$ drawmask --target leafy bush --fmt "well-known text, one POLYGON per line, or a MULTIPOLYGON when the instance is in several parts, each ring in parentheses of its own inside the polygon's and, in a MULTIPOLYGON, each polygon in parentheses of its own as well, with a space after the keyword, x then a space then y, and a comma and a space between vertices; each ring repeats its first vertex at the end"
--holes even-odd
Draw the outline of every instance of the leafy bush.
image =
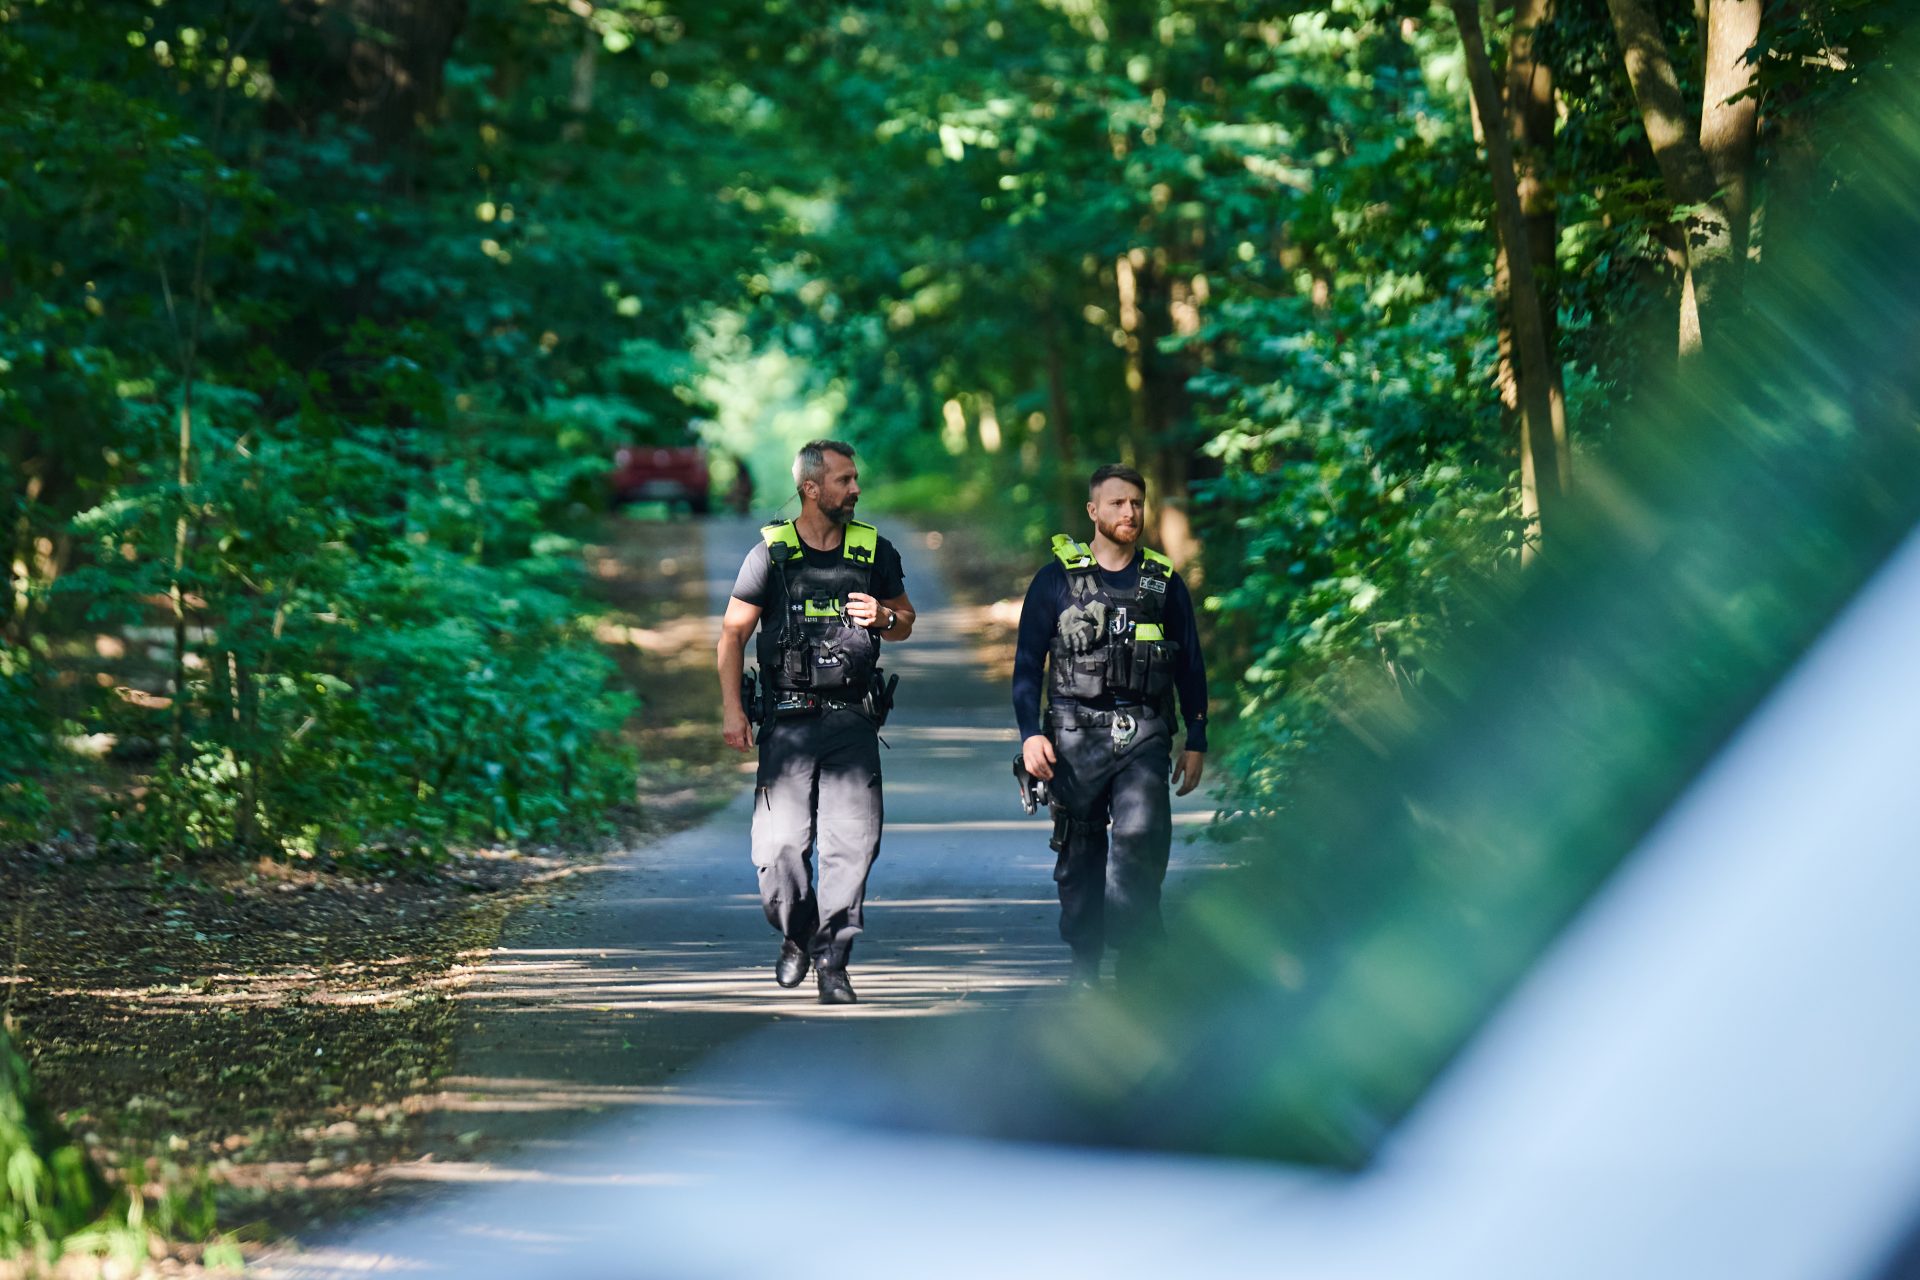
POLYGON ((106 1185, 81 1148, 53 1120, 37 1098, 26 1064, 13 1047, 10 1030, 0 1025, 0 1174, 5 1184, 0 1199, 0 1257, 16 1257, 29 1251, 46 1257, 105 1209, 108 1199, 106 1185))
POLYGON ((15 839, 31 836, 50 811, 44 783, 51 744, 45 706, 38 684, 36 668, 26 650, 0 642, 0 724, 7 725, 7 732, 0 735, 0 838, 15 839))
POLYGON ((1224 464, 1221 478, 1203 483, 1208 502, 1210 563, 1244 565, 1237 574, 1217 574, 1209 605, 1217 614, 1223 653, 1239 663, 1242 694, 1227 758, 1234 800, 1254 809, 1275 803, 1287 777, 1353 695, 1355 680, 1411 686, 1419 680, 1422 657, 1448 632, 1451 595, 1460 579, 1516 548, 1520 529, 1511 507, 1510 475, 1476 418, 1472 365, 1454 354, 1479 342, 1471 307, 1439 301, 1417 309, 1403 325, 1386 324, 1362 299, 1318 320, 1299 307, 1270 307, 1241 321, 1273 326, 1263 359, 1242 364, 1239 384, 1219 375, 1210 381, 1229 405, 1208 448, 1224 464), (1343 342, 1331 338, 1336 326, 1358 335, 1343 342))
MULTIPOLYGON (((420 457, 417 435, 304 421, 243 430, 255 403, 242 393, 207 392, 202 471, 186 491, 157 463, 78 523, 98 547, 92 566, 67 575, 61 589, 86 596, 94 619, 126 631, 172 629, 183 683, 173 706, 109 706, 102 727, 166 746, 145 791, 112 803, 112 829, 141 846, 199 852, 238 844, 312 853, 370 847, 431 852, 455 837, 522 837, 585 821, 622 797, 633 763, 614 741, 628 702, 608 692, 613 667, 586 634, 570 591, 580 574, 575 545, 543 529, 583 466, 564 452, 545 467, 504 465, 478 444, 449 457, 420 457)), ((525 437, 494 430, 484 440, 517 462, 525 437)))

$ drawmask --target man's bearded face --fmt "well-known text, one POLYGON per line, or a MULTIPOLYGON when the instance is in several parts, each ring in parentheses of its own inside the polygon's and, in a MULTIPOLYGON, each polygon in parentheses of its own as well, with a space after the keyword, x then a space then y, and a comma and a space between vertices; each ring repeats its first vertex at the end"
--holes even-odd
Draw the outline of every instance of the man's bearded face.
POLYGON ((1141 489, 1125 480, 1114 476, 1104 481, 1092 495, 1087 508, 1099 533, 1116 544, 1130 547, 1139 539, 1144 523, 1144 494, 1141 489))
POLYGON ((844 525, 854 518, 860 491, 857 479, 857 468, 853 459, 828 450, 824 455, 825 466, 821 480, 817 482, 816 502, 822 515, 835 524, 844 525))

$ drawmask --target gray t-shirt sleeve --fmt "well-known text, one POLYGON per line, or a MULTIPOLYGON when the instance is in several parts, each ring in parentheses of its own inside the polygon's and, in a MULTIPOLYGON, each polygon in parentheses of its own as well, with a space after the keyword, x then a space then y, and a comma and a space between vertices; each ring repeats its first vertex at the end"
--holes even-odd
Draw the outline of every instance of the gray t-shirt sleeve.
POLYGON ((752 548, 747 554, 737 575, 731 593, 733 597, 751 605, 764 609, 767 605, 768 583, 771 561, 767 546, 764 542, 752 548))

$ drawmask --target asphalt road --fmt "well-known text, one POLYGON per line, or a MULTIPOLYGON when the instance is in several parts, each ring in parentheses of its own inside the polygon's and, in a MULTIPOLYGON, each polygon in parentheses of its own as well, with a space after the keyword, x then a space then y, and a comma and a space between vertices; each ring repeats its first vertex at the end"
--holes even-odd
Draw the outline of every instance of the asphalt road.
MULTIPOLYGON (((1005 686, 981 676, 972 657, 967 612, 956 608, 942 581, 939 539, 882 525, 901 547, 919 620, 912 640, 888 647, 882 663, 901 677, 897 708, 882 737, 887 823, 880 857, 870 881, 866 928, 849 968, 862 1002, 852 1007, 820 1007, 810 978, 794 991, 777 988, 770 971, 779 943, 760 912, 746 838, 753 785, 751 757, 743 757, 739 794, 708 822, 656 845, 628 850, 570 881, 571 892, 511 919, 480 981, 461 993, 472 1014, 432 1127, 435 1157, 400 1172, 444 1189, 255 1265, 253 1274, 287 1280, 365 1275, 370 1270, 441 1276, 475 1272, 558 1275, 555 1199, 541 1188, 675 1184, 685 1171, 636 1165, 632 1133, 649 1115, 780 1102, 781 1062, 816 1056, 823 1042, 842 1055, 907 1020, 967 1018, 1059 996, 1068 956, 1057 936, 1047 821, 1019 811, 1009 770, 1016 738, 1005 686), (722 1050, 738 1069, 719 1072, 698 1068, 722 1050)), ((758 536, 751 522, 721 518, 705 522, 705 568, 714 634, 735 570, 758 536)), ((1183 858, 1178 834, 1207 821, 1199 794, 1176 803, 1175 876, 1183 858)))

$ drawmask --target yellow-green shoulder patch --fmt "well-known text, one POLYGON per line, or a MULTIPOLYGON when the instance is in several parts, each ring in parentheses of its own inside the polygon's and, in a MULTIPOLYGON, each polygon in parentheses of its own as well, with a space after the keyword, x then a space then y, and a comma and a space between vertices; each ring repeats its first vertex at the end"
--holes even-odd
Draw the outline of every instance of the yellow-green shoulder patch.
POLYGON ((876 527, 857 521, 851 521, 848 526, 843 541, 843 558, 862 564, 872 564, 877 552, 878 533, 876 527))
POLYGON ((1057 534, 1052 536, 1051 545, 1052 552, 1065 568, 1070 571, 1084 569, 1093 564, 1093 558, 1090 548, 1065 534, 1057 534))

